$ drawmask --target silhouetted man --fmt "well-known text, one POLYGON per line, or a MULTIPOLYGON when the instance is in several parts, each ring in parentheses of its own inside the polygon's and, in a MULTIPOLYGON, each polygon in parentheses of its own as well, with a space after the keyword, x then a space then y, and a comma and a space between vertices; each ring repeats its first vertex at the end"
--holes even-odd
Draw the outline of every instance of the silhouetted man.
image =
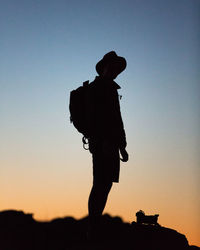
POLYGON ((108 195, 111 189, 113 182, 119 182, 120 160, 120 153, 121 155, 121 160, 125 162, 128 161, 128 154, 126 150, 126 138, 123 124, 120 111, 119 99, 117 90, 121 88, 114 80, 126 67, 126 61, 123 57, 119 57, 113 50, 104 56, 103 59, 98 62, 96 66, 96 70, 99 75, 91 84, 91 92, 93 107, 92 111, 90 113, 90 128, 92 132, 89 141, 89 148, 93 158, 93 184, 89 198, 88 207, 89 211, 90 233, 94 234, 99 224, 99 220, 105 207, 108 195))

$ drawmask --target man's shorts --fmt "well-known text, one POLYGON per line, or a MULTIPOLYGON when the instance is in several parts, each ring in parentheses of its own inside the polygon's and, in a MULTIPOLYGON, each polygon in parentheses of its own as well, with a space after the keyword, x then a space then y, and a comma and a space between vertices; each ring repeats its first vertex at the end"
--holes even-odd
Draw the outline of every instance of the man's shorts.
POLYGON ((91 140, 89 144, 89 148, 93 158, 93 179, 94 183, 100 182, 103 183, 108 182, 106 183, 115 182, 119 182, 120 162, 119 150, 118 146, 111 142, 105 140, 95 141, 91 140))

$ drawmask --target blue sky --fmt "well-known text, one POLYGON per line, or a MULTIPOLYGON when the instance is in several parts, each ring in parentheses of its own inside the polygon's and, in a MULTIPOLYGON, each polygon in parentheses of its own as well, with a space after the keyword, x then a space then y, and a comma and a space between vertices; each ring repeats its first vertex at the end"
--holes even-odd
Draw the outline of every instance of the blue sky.
MULTIPOLYGON (((140 199, 146 200, 145 186, 138 182, 133 183, 131 179, 143 177, 146 183, 151 186, 152 192, 156 192, 156 186, 160 185, 161 192, 168 192, 168 199, 175 200, 174 194, 185 193, 181 202, 174 204, 175 209, 192 204, 185 212, 184 216, 198 208, 197 203, 191 204, 197 197, 199 170, 199 127, 200 123, 199 104, 200 90, 199 81, 200 77, 199 64, 200 53, 199 42, 199 20, 200 0, 174 0, 90 1, 18 0, 2 0, 0 11, 0 47, 1 51, 0 66, 0 122, 2 183, 1 190, 5 190, 2 209, 10 207, 31 210, 39 217, 44 217, 49 202, 54 202, 54 196, 43 204, 47 192, 52 193, 51 181, 57 186, 57 191, 73 189, 74 185, 70 179, 78 172, 85 174, 85 181, 79 177, 79 183, 82 194, 78 188, 76 192, 78 197, 85 197, 88 192, 91 170, 88 166, 91 156, 82 151, 81 136, 69 122, 68 100, 70 91, 86 80, 92 81, 96 75, 95 64, 109 51, 113 50, 127 59, 127 68, 116 80, 122 88, 119 93, 122 95, 121 108, 127 135, 130 158, 127 169, 121 172, 121 189, 132 197, 137 196, 136 188, 142 188, 140 199), (9 188, 19 193, 29 187, 32 197, 34 197, 34 178, 37 178, 38 190, 42 196, 39 210, 24 201, 28 199, 25 192, 18 205, 9 188), (8 185, 7 178, 18 184, 8 185)), ((82 212, 68 209, 64 206, 63 214, 67 211, 78 216, 87 212, 86 208, 82 212)), ((164 204, 155 206, 165 213, 165 219, 169 215, 164 204)), ((196 230, 197 225, 194 218, 187 231, 196 230)), ((57 215, 60 208, 54 211, 49 211, 49 217, 57 215)), ((115 204, 116 191, 111 199, 111 204, 115 204)), ((127 213, 126 207, 115 213, 127 213)), ((183 228, 182 221, 175 222, 183 228)), ((118 191, 119 197, 123 197, 123 192, 118 191)), ((110 207, 110 211, 115 211, 114 205, 110 207)), ((151 196, 150 203, 156 198, 151 196)), ((35 198, 35 204, 40 201, 35 198)), ((148 210, 148 204, 143 204, 148 210)))

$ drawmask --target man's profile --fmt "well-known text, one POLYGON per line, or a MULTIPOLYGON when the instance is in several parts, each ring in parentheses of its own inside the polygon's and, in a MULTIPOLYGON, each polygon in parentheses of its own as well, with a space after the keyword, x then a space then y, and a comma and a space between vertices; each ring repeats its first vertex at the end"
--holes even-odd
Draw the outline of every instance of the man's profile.
POLYGON ((105 55, 96 65, 96 70, 99 76, 96 77, 94 81, 90 85, 90 95, 92 105, 89 115, 89 122, 88 126, 90 127, 89 144, 89 149, 92 155, 93 161, 93 185, 90 194, 88 203, 89 221, 89 234, 94 234, 98 227, 100 219, 106 204, 108 195, 111 189, 113 182, 119 182, 120 162, 120 154, 121 156, 121 160, 125 162, 128 161, 128 154, 126 150, 126 145, 127 145, 125 132, 121 115, 118 92, 117 91, 120 87, 114 80, 126 67, 126 59, 118 56, 113 50, 105 55))

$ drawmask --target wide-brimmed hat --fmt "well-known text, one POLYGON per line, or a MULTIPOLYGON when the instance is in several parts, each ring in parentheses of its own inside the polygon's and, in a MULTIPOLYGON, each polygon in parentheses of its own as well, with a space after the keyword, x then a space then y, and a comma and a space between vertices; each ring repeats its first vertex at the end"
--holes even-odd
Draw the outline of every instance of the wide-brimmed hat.
POLYGON ((99 75, 103 74, 104 68, 107 64, 113 64, 114 68, 115 66, 118 71, 118 75, 119 74, 124 70, 125 70, 127 64, 125 58, 118 56, 115 51, 112 51, 108 53, 104 55, 104 56, 96 65, 96 70, 99 75))

